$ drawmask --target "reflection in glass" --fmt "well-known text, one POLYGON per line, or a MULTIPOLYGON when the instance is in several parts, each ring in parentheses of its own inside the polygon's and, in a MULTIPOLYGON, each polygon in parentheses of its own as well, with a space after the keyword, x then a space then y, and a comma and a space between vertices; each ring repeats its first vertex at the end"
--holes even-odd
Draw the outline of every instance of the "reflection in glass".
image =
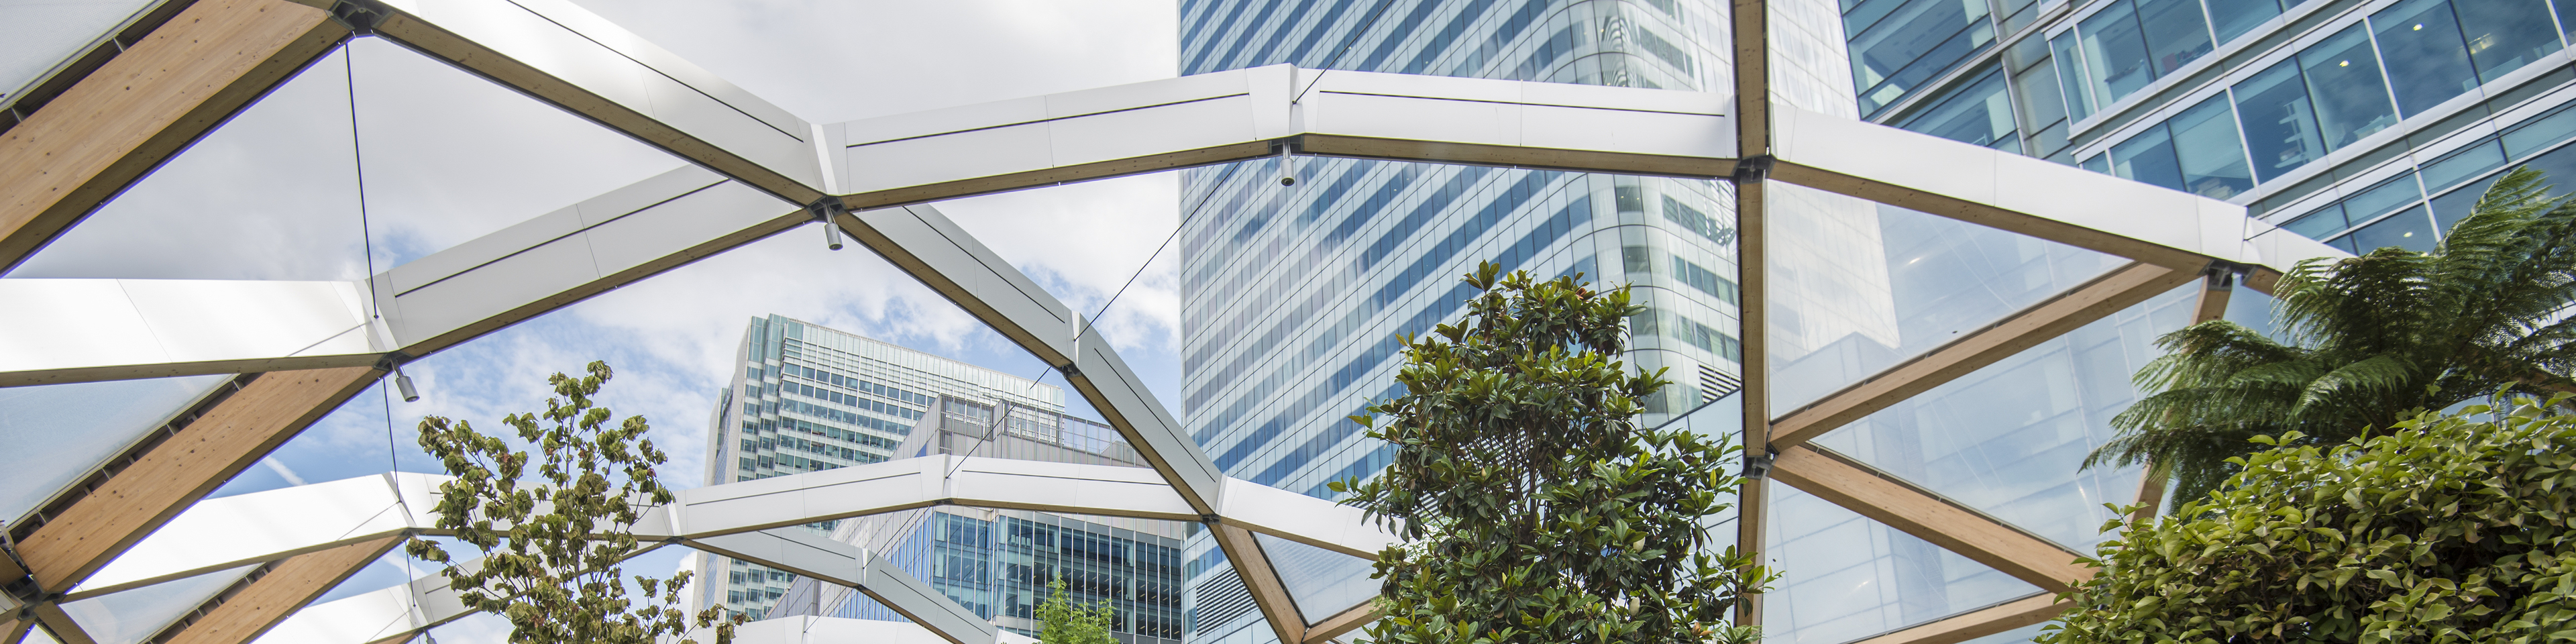
POLYGON ((220 375, 0 388, 0 443, 10 447, 0 450, 0 501, 0 520, 14 521, 119 452, 231 377, 220 375))
POLYGON ((2171 73, 2209 53, 2214 46, 2199 0, 2136 0, 2139 24, 2144 34, 2155 76, 2159 77, 2171 73))
POLYGON ((1369 576, 1375 571, 1372 561, 1256 532, 1256 539, 1307 623, 1317 623, 1376 597, 1382 584, 1369 576))
POLYGON ((2182 175, 2176 159, 2171 139, 2164 127, 2157 125, 2111 148, 2110 155, 2114 176, 2177 190, 2183 187, 2182 175))
MULTIPOLYGON (((1849 31, 1851 62, 1861 114, 1870 115, 1894 103, 1975 52, 1993 43, 1995 35, 1988 4, 1982 1, 1934 0, 1910 0, 1864 30, 1849 31)), ((1866 21, 1868 12, 1880 9, 1884 3, 1871 3, 1846 16, 1847 23, 1866 21)))
POLYGON ((2348 214, 2359 220, 2367 220, 2387 212, 2397 207, 2419 201, 2421 197, 2414 175, 2411 173, 2397 177, 2347 198, 2343 205, 2348 214))
MULTIPOLYGON (((1964 641, 1960 644, 2026 644, 2031 641, 2046 629, 2049 623, 2039 623, 2012 630, 1964 641)), ((2231 3, 2236 0, 2218 0, 2223 3, 2231 3)))
POLYGON ((1787 412, 2086 281, 2126 262, 2121 258, 1950 219, 1787 184, 1774 184, 1771 242, 1771 339, 1774 414, 1787 412))
POLYGON ((61 608, 100 644, 134 644, 144 641, 240 579, 256 566, 244 566, 62 604, 61 608))
POLYGON ((2408 0, 2372 15, 2370 19, 2380 50, 2387 59, 2389 79, 2401 112, 2410 115, 2419 113, 2475 87, 2478 82, 2448 0, 2408 0))
POLYGON ((2208 0, 2207 7, 2217 40, 2222 43, 2231 41, 2281 13, 2282 8, 2276 0, 2208 0))
POLYGON ((2470 0, 2455 3, 2454 8, 2478 71, 2478 79, 2492 81, 2558 50, 2561 44, 2554 31, 2548 9, 2543 0, 2470 0))
POLYGON ((2349 225, 2345 217, 2346 204, 2328 204, 2328 205, 2314 212, 2302 216, 2283 225, 2282 228, 2313 239, 2325 239, 2346 229, 2349 225))
POLYGON ((2059 76, 2070 118, 2079 121, 2093 113, 2093 101, 2082 63, 2078 34, 2070 32, 2051 39, 2050 43, 2055 72, 2059 76))
POLYGON ((2013 146, 2004 149, 2017 150, 2019 141, 2014 136, 2014 118, 2011 111, 2003 77, 2000 70, 1990 70, 1980 79, 1936 100, 1935 106, 1899 123, 1900 128, 1982 146, 1993 147, 2013 146))
POLYGON ((2268 181, 2323 155, 2325 148, 2318 134, 2315 118, 2295 61, 2284 61, 2234 86, 2232 91, 2250 155, 2258 181, 2268 181))
POLYGON ((2361 24, 2357 24, 2299 53, 2297 58, 2314 102, 2320 135, 2328 150, 2338 148, 2394 124, 2395 117, 2387 89, 2380 75, 2377 57, 2361 24))
POLYGON ((2127 1, 2117 1, 2082 21, 2079 26, 2086 66, 2097 108, 2109 105, 2147 85, 2157 74, 2151 65, 2145 39, 2137 24, 2135 8, 2127 1))
POLYGON ((2351 234, 2353 246, 2365 253, 2384 247, 2396 247, 2419 252, 2428 252, 2434 249, 2437 243, 2424 208, 2419 206, 2396 214, 2364 227, 2351 234))
POLYGON ((2107 536, 2097 531, 2113 515, 2103 505, 2135 502, 2139 474, 2136 467, 2083 469, 2081 464, 2091 451, 2117 435, 2109 421, 2141 396, 2130 378, 2159 354, 2154 339, 2190 324, 2200 285, 2192 282, 1943 384, 1818 438, 1815 444, 1841 453, 2082 553, 2107 536))
POLYGON ((1765 642, 1777 644, 1839 644, 2037 593, 2039 588, 1786 485, 1770 484, 1769 556, 1783 576, 1765 596, 1765 642))
POLYGON ((2183 184, 2180 189, 2214 199, 2224 200, 2251 189, 2254 184, 2230 108, 2223 96, 2215 96, 2184 111, 2167 123, 2173 137, 2183 184))

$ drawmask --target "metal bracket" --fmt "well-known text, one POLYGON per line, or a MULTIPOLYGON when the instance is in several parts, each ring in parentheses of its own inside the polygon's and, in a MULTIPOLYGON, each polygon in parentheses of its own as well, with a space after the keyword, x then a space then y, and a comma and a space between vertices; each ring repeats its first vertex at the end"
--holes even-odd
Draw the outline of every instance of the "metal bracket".
POLYGON ((1765 479, 1773 468, 1774 457, 1770 455, 1754 456, 1747 455, 1744 460, 1743 477, 1749 479, 1765 479))
POLYGON ((401 366, 418 358, 402 351, 397 350, 382 354, 374 366, 379 370, 389 372, 394 371, 401 366))
POLYGON ((1055 368, 1062 374, 1069 379, 1075 377, 1080 377, 1084 375, 1077 365, 1071 363, 1063 365, 1057 365, 1055 368))
POLYGON ((2213 258, 2201 273, 2205 279, 2205 289, 2217 291, 2230 291, 2241 277, 2251 272, 2253 266, 2213 258))
POLYGON ((827 246, 830 250, 841 250, 844 246, 839 229, 835 219, 838 215, 847 214, 848 210, 844 202, 838 196, 826 195, 807 205, 806 210, 824 227, 827 246))
POLYGON ((1757 155, 1741 159, 1737 162, 1732 179, 1738 182, 1767 180, 1775 159, 1772 155, 1757 155))
POLYGON ((381 24, 396 13, 394 9, 380 0, 337 0, 328 11, 332 19, 347 28, 355 35, 374 35, 381 24))

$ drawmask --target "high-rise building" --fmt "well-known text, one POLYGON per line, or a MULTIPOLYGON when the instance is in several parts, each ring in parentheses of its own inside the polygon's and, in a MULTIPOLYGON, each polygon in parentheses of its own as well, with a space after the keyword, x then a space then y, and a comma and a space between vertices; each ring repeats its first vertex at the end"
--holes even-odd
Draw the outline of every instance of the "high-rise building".
MULTIPOLYGON (((1181 548, 1187 524, 1159 520, 1073 515, 1023 510, 941 506, 843 520, 832 532, 833 539, 864 546, 1002 629, 1034 637, 1040 628, 1033 611, 1049 596, 1051 582, 1062 580, 1073 603, 1089 606, 1106 601, 1113 610, 1111 635, 1126 644, 1178 644, 1181 640, 1181 548)), ((1007 401, 995 404, 944 395, 894 453, 903 458, 942 454, 1146 468, 1146 464, 1112 427, 1093 421, 1007 401)), ((793 582, 769 616, 806 615, 901 621, 906 618, 853 589, 806 580, 793 582)))
MULTIPOLYGON (((1725 182, 1345 159, 1296 159, 1294 186, 1281 186, 1275 164, 1258 162, 1184 170, 1182 250, 1184 373, 1179 402, 1186 427, 1230 476, 1322 497, 1327 482, 1382 470, 1393 452, 1346 419, 1374 399, 1391 396, 1400 338, 1453 318, 1471 291, 1458 278, 1486 260, 1544 276, 1581 273, 1587 281, 1635 283, 1639 302, 1651 309, 1633 321, 1638 333, 1626 360, 1645 369, 1669 368, 1676 385, 1646 404, 1656 422, 1732 392, 1740 377, 1732 187, 1725 182)), ((1303 67, 1725 92, 1731 90, 1724 4, 1703 0, 1607 1, 1519 0, 1184 0, 1180 16, 1182 74, 1286 63, 1303 67)), ((1273 638, 1219 549, 1202 537, 1190 544, 1191 637, 1212 642, 1273 638)), ((1312 622, 1375 592, 1366 562, 1284 541, 1263 543, 1312 622)))
MULTIPOLYGON (((748 321, 730 386, 718 392, 707 449, 707 484, 730 483, 890 460, 915 426, 928 419, 943 397, 987 406, 1008 405, 1060 415, 1065 397, 1061 388, 776 315, 748 321)), ((699 556, 701 605, 718 605, 755 615, 764 614, 795 578, 791 573, 714 555, 699 556)), ((813 529, 827 532, 832 526, 818 523, 813 529)))

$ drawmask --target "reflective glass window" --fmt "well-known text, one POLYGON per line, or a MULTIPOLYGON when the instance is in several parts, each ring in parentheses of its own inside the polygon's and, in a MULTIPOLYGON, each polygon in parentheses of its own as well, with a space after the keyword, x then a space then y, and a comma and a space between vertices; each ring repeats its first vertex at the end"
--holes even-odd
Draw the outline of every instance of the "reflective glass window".
POLYGON ((1901 128, 1983 146, 2017 146, 2012 113, 2002 74, 1999 69, 1988 72, 1981 78, 1942 97, 1929 109, 1898 123, 1901 128))
POLYGON ((2445 0, 2408 0, 2372 15, 2370 19, 2381 52, 2386 58, 2390 84, 2402 114, 2417 114, 2479 85, 2469 58, 2466 42, 2462 39, 2449 2, 2445 0))
POLYGON ((2177 190, 2184 189, 2181 172, 2175 156, 2171 139, 2165 127, 2160 124, 2112 147, 2109 153, 2114 176, 2177 190))
POLYGON ((2367 34, 2360 25, 2355 25, 2299 53, 2297 57, 2314 104, 2320 136, 2328 150, 2336 149, 2394 124, 2396 117, 2367 34))
POLYGON ((2282 228, 2313 239, 2323 239, 2341 232, 2349 227, 2345 214, 2344 204, 2339 203, 2330 205, 2283 224, 2282 228))
POLYGON ((2386 213, 2398 207, 2420 201, 2422 197, 2414 175, 2410 173, 2390 180, 2346 198, 2343 202, 2345 209, 2357 219, 2364 220, 2386 213))
POLYGON ((2492 81, 2559 49, 2561 45, 2544 0, 2469 0, 2455 3, 2454 7, 2480 79, 2492 81))
POLYGON ((2432 231, 2432 222, 2421 206, 2403 211, 2361 228, 2350 235, 2353 245, 2363 253, 2384 247, 2397 247, 2420 252, 2430 252, 2438 244, 2432 231))
POLYGON ((2109 105, 2149 84, 2157 74, 2150 62, 2146 40, 2138 25, 2136 7, 2123 0, 2107 6, 2079 24, 2086 71, 2097 108, 2109 105))
POLYGON ((2295 61, 2285 61, 2234 86, 2231 90, 2257 180, 2267 181, 2323 155, 2325 149, 2318 132, 2314 114, 2295 61))
POLYGON ((2081 121, 2093 112, 2091 96, 2080 51, 2080 40, 2077 34, 2071 32, 2054 38, 2050 42, 2056 73, 2060 80, 2070 118, 2081 121))
POLYGON ((2206 0, 2207 8, 2217 41, 2223 43, 2233 40, 2281 13, 2283 9, 2277 0, 2206 0))
POLYGON ((2452 153, 2439 160, 2424 165, 2421 173, 2426 186, 2434 190, 2440 190, 2489 170, 2501 167, 2506 161, 2500 141, 2486 141, 2452 153))
POLYGON ((2572 134, 2576 134, 2576 109, 2563 108, 2555 113, 2517 125, 2503 135, 2501 139, 2507 153, 2517 157, 2528 155, 2567 139, 2572 134))
POLYGON ((2220 94, 2178 114, 2167 123, 2181 172, 2182 189, 2211 198, 2224 200, 2251 189, 2254 184, 2231 109, 2224 96, 2220 94))
POLYGON ((1994 28, 1984 0, 1910 0, 1864 31, 1854 33, 1849 44, 1860 112, 1872 116, 1994 41, 1994 28))
POLYGON ((1784 575, 1764 597, 1764 642, 1779 644, 1841 644, 2041 592, 2034 586, 1925 541, 1788 486, 1770 485, 1769 555, 1784 575))
POLYGON ((2103 154, 2097 154, 2082 161, 2080 167, 2087 170, 2099 173, 2107 174, 2111 173, 2108 157, 2103 154))
POLYGON ((2214 48, 2210 32, 2198 0, 2135 0, 2141 29, 2144 35, 2155 76, 2169 74, 2209 53, 2214 48))

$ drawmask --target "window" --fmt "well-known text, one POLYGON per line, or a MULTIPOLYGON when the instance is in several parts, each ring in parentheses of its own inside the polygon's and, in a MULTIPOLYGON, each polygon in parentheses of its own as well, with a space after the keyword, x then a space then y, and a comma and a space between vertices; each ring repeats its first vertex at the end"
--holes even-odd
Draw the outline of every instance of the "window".
POLYGON ((1898 127, 1962 142, 2014 151, 2020 150, 2020 140, 2015 134, 2013 117, 2003 75, 1999 69, 1986 72, 1983 77, 1954 91, 1950 95, 1938 98, 1932 107, 1897 123, 1898 127))
POLYGON ((2251 189, 2254 183, 2231 109, 2224 95, 2211 98, 2179 114, 2168 122, 2183 185, 2180 189, 2214 199, 2224 200, 2251 189))
POLYGON ((2258 181, 2268 181, 2323 155, 2325 151, 2296 61, 2284 61, 2231 88, 2248 150, 2258 181))
POLYGON ((2069 142, 2066 133, 2067 104, 2045 41, 2037 38, 2026 38, 2006 52, 2007 69, 2013 73, 2013 93, 2018 105, 2020 131, 2024 133, 2024 154, 2036 157, 2048 157, 2066 148, 2069 142))
POLYGON ((2491 81, 2558 50, 2561 45, 2544 0, 2470 0, 2454 4, 2461 31, 2469 44, 2469 54, 2476 66, 2478 79, 2491 81))
POLYGON ((1867 0, 1845 12, 1845 20, 1860 111, 1873 116, 1995 40, 1995 30, 1985 0, 1907 0, 1900 5, 1892 0, 1867 0))
POLYGON ((2423 207, 2418 206, 2401 212, 2364 227, 2350 235, 2352 247, 2363 254, 2382 247, 2397 247, 2420 252, 2433 250, 2437 243, 2432 232, 2431 221, 2423 207))
POLYGON ((2081 120, 2093 113, 2091 93, 2084 80, 2085 76, 2082 67, 2079 38, 2076 33, 2070 32, 2051 39, 2050 45, 2054 62, 2053 66, 2060 81, 2066 100, 2066 106, 2072 119, 2081 120))
POLYGON ((2076 31, 2085 63, 2081 69, 2090 86, 2090 96, 2096 109, 2112 104, 2211 52, 2214 42, 2198 0, 2116 0, 2080 23, 2076 31))
POLYGON ((2372 15, 2370 21, 2380 49, 2386 58, 2389 81, 2401 112, 2412 115, 2429 109, 2476 86, 2478 82, 2448 0, 2409 0, 2372 15))
POLYGON ((2217 41, 2222 43, 2230 41, 2248 32, 2265 21, 2281 14, 2284 8, 2275 0, 2209 0, 2207 8, 2217 41))
POLYGON ((2386 86, 2380 76, 2377 57, 2361 25, 2355 25, 2297 54, 2297 62, 2301 67, 2315 110, 2320 135, 2327 150, 2337 149, 2394 124, 2395 117, 2386 86))

